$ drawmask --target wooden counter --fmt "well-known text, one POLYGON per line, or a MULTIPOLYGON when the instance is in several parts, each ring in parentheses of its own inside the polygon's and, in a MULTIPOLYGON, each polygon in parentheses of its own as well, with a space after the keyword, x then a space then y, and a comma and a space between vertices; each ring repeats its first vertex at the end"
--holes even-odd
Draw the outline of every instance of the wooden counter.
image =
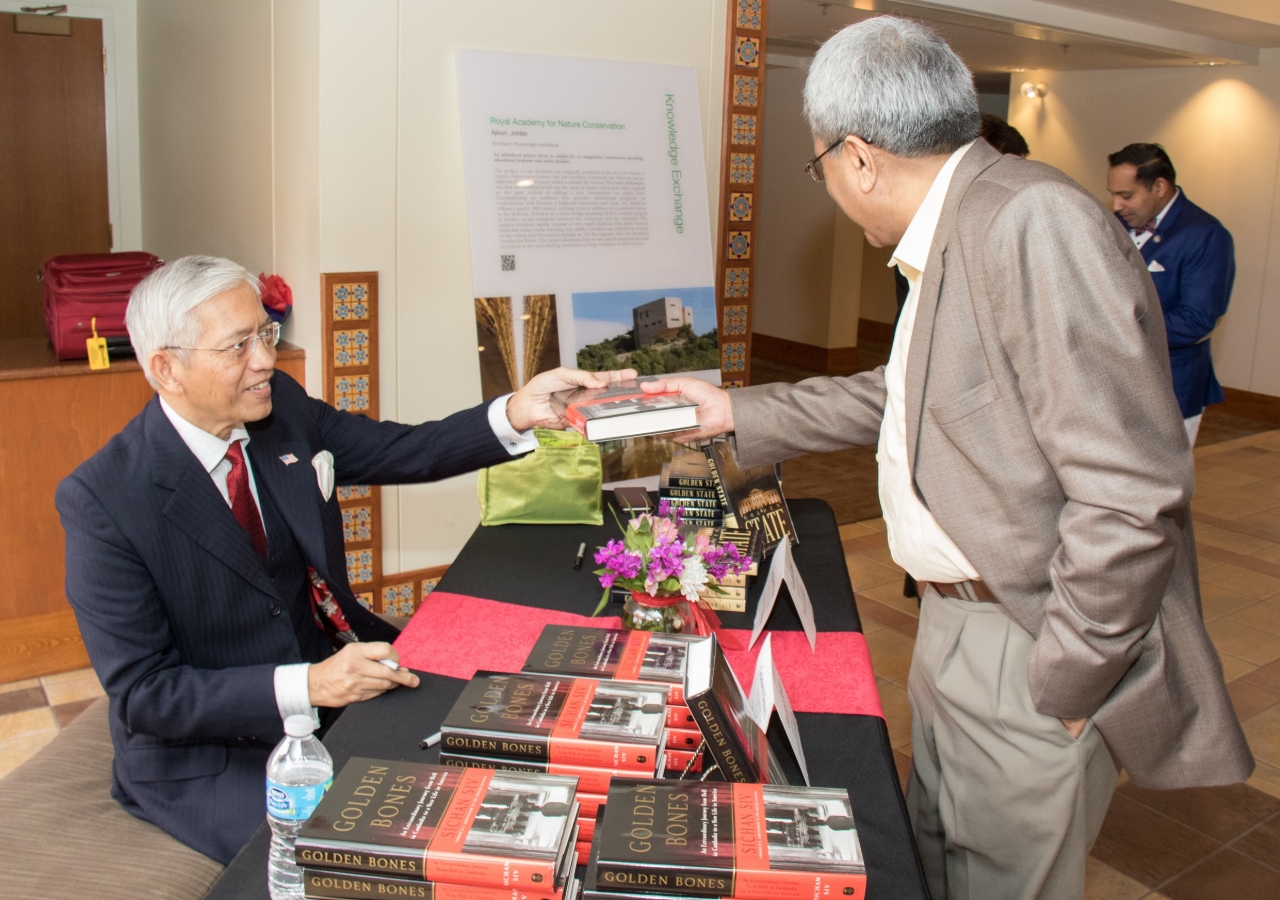
MULTIPOLYGON (((154 395, 135 360, 113 360, 108 370, 93 372, 85 361, 59 362, 45 338, 0 339, 0 523, 0 556, 10 587, 0 594, 0 684, 88 666, 88 659, 64 591, 64 534, 53 502, 57 484, 126 425, 154 395)), ((305 356, 302 348, 283 342, 279 346, 277 367, 304 383, 305 356)))

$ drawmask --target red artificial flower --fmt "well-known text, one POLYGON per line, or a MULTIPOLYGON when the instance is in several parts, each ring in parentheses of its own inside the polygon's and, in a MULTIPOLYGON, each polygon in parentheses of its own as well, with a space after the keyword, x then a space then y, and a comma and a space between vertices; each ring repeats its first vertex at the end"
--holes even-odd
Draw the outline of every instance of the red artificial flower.
POLYGON ((271 275, 261 274, 259 278, 262 286, 262 302, 268 313, 275 321, 282 322, 290 314, 293 304, 292 291, 288 284, 278 275, 271 275))

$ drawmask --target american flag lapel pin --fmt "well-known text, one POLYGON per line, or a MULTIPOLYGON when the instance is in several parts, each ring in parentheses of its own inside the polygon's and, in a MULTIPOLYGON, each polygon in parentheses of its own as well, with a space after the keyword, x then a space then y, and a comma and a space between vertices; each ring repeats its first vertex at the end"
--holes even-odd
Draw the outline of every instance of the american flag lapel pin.
POLYGON ((287 466, 296 463, 298 460, 295 455, 290 452, 279 457, 282 462, 287 466))

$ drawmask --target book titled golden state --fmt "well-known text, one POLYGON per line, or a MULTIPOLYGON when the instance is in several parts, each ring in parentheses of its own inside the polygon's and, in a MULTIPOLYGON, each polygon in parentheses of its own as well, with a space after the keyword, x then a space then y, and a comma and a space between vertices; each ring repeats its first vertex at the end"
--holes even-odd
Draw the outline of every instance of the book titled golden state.
POLYGON ((549 625, 544 628, 522 668, 522 672, 551 675, 564 675, 620 681, 656 684, 667 687, 667 705, 684 705, 683 685, 688 644, 703 639, 695 636, 564 625, 549 625))
POLYGON ((608 794, 607 813, 596 826, 594 885, 588 880, 588 888, 611 893, 748 900, 864 900, 866 872, 847 790, 760 784, 615 779, 608 794))
POLYGON ((667 687, 569 676, 480 672, 472 678, 445 719, 441 729, 441 753, 535 760, 555 764, 631 770, 653 774, 664 739, 667 687))
POLYGON ((440 883, 541 892, 560 890, 572 869, 578 807, 575 801, 577 781, 570 778, 354 757, 346 764, 296 838, 295 856, 299 866, 373 873, 440 883))

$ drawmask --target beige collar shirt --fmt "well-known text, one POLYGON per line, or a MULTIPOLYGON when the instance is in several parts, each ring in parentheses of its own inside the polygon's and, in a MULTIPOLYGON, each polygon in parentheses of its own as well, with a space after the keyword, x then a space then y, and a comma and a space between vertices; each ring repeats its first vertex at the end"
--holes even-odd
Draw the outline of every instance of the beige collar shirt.
POLYGON ((914 492, 907 450, 905 385, 908 356, 923 274, 951 179, 962 157, 972 145, 972 141, 954 152, 943 165, 894 252, 889 265, 898 267, 911 285, 895 333, 890 356, 884 372, 886 400, 878 446, 879 492, 891 554, 895 562, 918 580, 952 583, 978 579, 978 574, 914 492))

